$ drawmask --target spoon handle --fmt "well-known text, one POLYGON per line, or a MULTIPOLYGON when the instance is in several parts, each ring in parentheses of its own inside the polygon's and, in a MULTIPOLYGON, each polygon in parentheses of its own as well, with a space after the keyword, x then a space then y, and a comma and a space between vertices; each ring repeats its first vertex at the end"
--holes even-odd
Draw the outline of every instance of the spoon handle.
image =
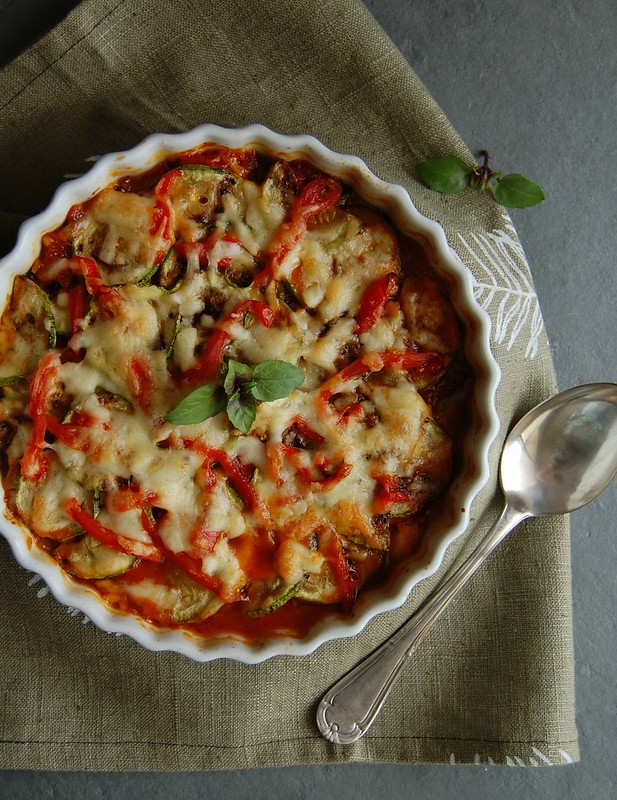
POLYGON ((397 677, 414 652, 424 635, 481 564, 503 538, 530 513, 512 509, 507 503, 499 519, 480 544, 463 563, 413 616, 389 639, 330 688, 323 697, 317 709, 317 724, 322 736, 336 744, 353 744, 365 734, 377 717, 397 677))

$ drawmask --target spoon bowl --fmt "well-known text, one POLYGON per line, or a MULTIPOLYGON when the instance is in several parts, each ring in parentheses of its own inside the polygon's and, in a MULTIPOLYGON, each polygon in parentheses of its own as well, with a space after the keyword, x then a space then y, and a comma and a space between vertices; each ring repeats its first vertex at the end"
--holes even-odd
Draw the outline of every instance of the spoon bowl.
POLYGON ((317 725, 323 736, 335 744, 351 744, 363 737, 377 717, 396 679, 431 626, 497 545, 523 520, 530 517, 568 513, 585 505, 599 495, 617 474, 617 383, 595 383, 571 388, 540 404, 530 411, 513 427, 504 444, 500 461, 500 482, 506 500, 500 518, 475 550, 429 599, 395 634, 333 686, 324 696, 317 709, 317 725))
POLYGON ((510 505, 533 516, 541 516, 568 513, 585 505, 605 489, 617 473, 617 384, 598 383, 575 387, 565 391, 546 401, 530 411, 515 425, 506 440, 500 461, 500 478, 503 491, 510 505))

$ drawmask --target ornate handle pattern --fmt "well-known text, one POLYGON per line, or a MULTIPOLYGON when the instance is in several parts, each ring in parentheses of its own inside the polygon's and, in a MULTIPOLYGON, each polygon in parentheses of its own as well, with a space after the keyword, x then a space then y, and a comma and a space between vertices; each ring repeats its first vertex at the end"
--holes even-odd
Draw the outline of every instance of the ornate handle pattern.
POLYGON ((397 677, 408 662, 424 635, 456 595, 496 546, 511 530, 530 514, 506 505, 499 519, 483 541, 416 614, 412 617, 388 640, 340 680, 324 695, 317 709, 317 725, 322 735, 332 743, 345 745, 352 744, 362 738, 377 717, 397 677))

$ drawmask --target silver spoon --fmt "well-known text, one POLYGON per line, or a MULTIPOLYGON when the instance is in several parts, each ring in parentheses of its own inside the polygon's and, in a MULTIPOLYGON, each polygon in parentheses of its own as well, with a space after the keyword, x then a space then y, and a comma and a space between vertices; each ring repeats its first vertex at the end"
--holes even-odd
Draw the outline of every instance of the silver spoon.
POLYGON ((359 740, 375 721, 396 679, 431 626, 495 547, 523 520, 530 517, 563 514, 579 508, 591 501, 605 489, 617 473, 617 383, 595 383, 569 389, 540 404, 525 415, 514 427, 506 439, 500 461, 500 479, 505 498, 504 509, 498 521, 475 550, 418 611, 388 640, 334 685, 323 697, 317 709, 317 725, 322 735, 335 744, 351 744, 359 740))

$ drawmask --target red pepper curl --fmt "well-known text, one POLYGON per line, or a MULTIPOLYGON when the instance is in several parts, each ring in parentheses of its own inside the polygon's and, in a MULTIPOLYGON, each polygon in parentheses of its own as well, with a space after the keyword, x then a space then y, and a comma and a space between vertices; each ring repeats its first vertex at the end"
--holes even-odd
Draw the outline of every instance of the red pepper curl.
POLYGON ((87 431, 99 426, 102 430, 109 430, 110 425, 94 416, 81 411, 75 411, 72 416, 70 422, 61 422, 51 415, 46 415, 46 429, 61 442, 72 449, 84 452, 89 451, 92 443, 92 438, 87 431))
POLYGON ((274 319, 274 312, 266 303, 255 300, 246 300, 239 303, 227 317, 216 323, 205 345, 197 365, 183 373, 182 379, 190 383, 205 383, 212 380, 216 377, 224 356, 225 349, 232 340, 232 336, 228 329, 245 315, 249 313, 256 317, 264 327, 270 327, 274 319))
POLYGON ((150 535, 156 547, 159 549, 166 559, 171 561, 177 565, 180 569, 201 585, 213 592, 218 594, 222 591, 223 585, 221 580, 213 576, 203 572, 202 567, 201 560, 185 551, 176 552, 169 548, 163 540, 156 526, 154 525, 150 535))
MULTIPOLYGON (((331 377, 324 383, 318 395, 319 404, 333 414, 334 410, 329 402, 331 397, 344 389, 347 383, 369 373, 380 371, 387 368, 392 368, 404 370, 418 370, 430 374, 439 372, 443 367, 443 358, 440 354, 432 352, 421 352, 410 350, 394 350, 383 352, 373 352, 365 353, 353 362, 331 377)), ((352 415, 357 415, 357 409, 348 411, 352 415)), ((339 416, 343 416, 342 412, 337 412, 339 416)))
POLYGON ((22 477, 28 480, 39 482, 47 477, 49 466, 49 461, 42 451, 46 448, 45 435, 47 427, 47 409, 50 401, 58 389, 60 360, 57 354, 51 353, 43 358, 39 364, 31 382, 28 412, 33 421, 33 430, 23 456, 20 461, 22 477))
POLYGON ((342 194, 341 184, 337 180, 327 177, 321 177, 313 180, 302 188, 299 194, 292 203, 289 215, 289 220, 278 229, 270 245, 268 253, 268 265, 254 278, 252 286, 262 289, 272 280, 277 268, 306 232, 309 220, 316 215, 336 206, 339 202, 342 194))
POLYGON ((233 488, 239 496, 247 510, 259 517, 266 530, 270 532, 274 527, 270 512, 263 499, 247 476, 246 469, 239 460, 229 455, 226 451, 211 446, 202 441, 182 438, 181 442, 182 446, 198 453, 205 458, 201 469, 206 478, 206 485, 212 487, 217 480, 212 468, 214 464, 219 464, 233 488))
POLYGON ((357 323, 355 333, 359 335, 371 329, 383 315, 388 301, 395 296, 398 290, 397 277, 395 273, 389 273, 376 280, 367 287, 360 300, 359 309, 356 319, 357 323))
POLYGON ((88 293, 96 298, 102 311, 106 316, 113 317, 125 309, 127 305, 127 301, 120 292, 116 288, 106 285, 102 278, 96 261, 90 257, 76 256, 70 259, 70 264, 82 273, 88 293))
POLYGON ((143 410, 149 410, 156 387, 151 365, 148 359, 132 356, 127 363, 127 380, 132 395, 143 410))
POLYGON ((163 561, 164 557, 159 547, 155 544, 150 544, 128 538, 103 525, 93 516, 74 498, 70 498, 65 501, 64 506, 66 514, 86 531, 90 535, 111 549, 147 560, 159 563, 163 561))

